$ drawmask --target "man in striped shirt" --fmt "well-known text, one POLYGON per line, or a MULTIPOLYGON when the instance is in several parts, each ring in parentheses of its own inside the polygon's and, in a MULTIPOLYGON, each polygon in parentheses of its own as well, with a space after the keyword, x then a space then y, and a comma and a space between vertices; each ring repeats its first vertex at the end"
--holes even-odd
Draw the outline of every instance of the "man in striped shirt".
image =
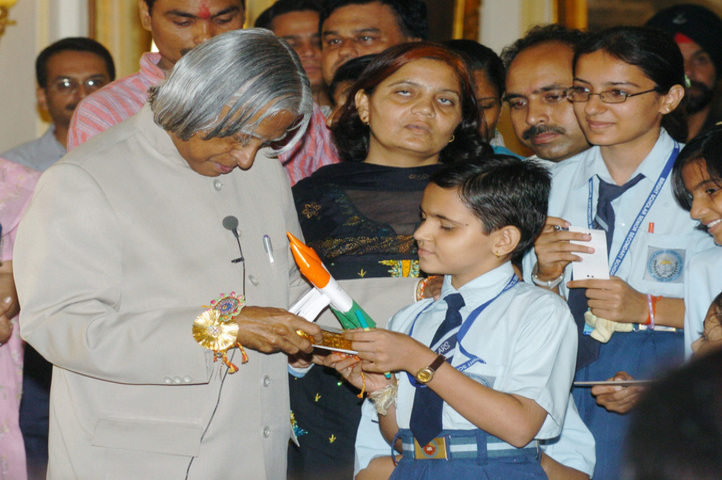
POLYGON ((78 106, 71 122, 67 148, 72 149, 99 133, 139 112, 148 98, 148 88, 161 82, 180 57, 201 43, 221 33, 242 28, 245 18, 245 0, 140 0, 139 4, 142 27, 151 32, 159 53, 145 53, 140 62, 140 71, 110 84, 101 90, 83 100, 78 106))

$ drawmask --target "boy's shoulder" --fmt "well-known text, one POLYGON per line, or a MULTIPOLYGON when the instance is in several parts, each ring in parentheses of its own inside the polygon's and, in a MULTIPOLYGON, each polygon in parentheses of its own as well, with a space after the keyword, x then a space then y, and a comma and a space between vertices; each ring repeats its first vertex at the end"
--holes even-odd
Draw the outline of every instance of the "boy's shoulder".
POLYGON ((408 333, 410 327, 413 322, 423 310, 434 308, 434 304, 438 304, 439 302, 432 299, 424 299, 406 306, 401 309, 389 320, 387 328, 393 331, 408 333))
POLYGON ((567 317, 571 318, 571 314, 568 306, 565 300, 559 295, 551 291, 526 282, 519 282, 515 288, 514 292, 514 296, 511 302, 510 308, 524 314, 526 318, 548 317, 552 314, 553 319, 561 322, 567 317))

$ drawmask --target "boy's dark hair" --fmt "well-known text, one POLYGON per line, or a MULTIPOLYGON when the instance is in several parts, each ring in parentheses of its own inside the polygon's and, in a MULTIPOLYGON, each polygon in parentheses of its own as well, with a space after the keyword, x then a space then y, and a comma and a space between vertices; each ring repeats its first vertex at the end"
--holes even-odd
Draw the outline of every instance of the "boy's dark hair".
MULTIPOLYGON (((152 15, 153 5, 154 7, 155 0, 144 0, 148 8, 148 12, 152 15)), ((246 4, 246 1, 244 0, 242 2, 243 7, 245 8, 246 4)))
POLYGON ((68 37, 55 42, 41 51, 36 60, 35 66, 37 83, 42 88, 48 88, 48 63, 51 57, 64 51, 75 51, 92 53, 104 60, 109 78, 112 82, 115 78, 115 66, 110 52, 102 45, 98 42, 92 39, 84 37, 68 37))
POLYGON ((586 36, 585 32, 575 29, 571 29, 559 24, 551 24, 547 25, 537 25, 528 30, 524 36, 502 50, 501 57, 505 67, 508 68, 516 56, 522 51, 526 49, 540 44, 552 42, 559 42, 567 45, 574 49, 583 41, 586 36))
POLYGON ((460 54, 467 62, 469 68, 472 72, 483 71, 488 80, 497 90, 499 97, 503 96, 505 89, 505 80, 506 70, 503 63, 498 55, 491 49, 475 41, 466 39, 456 39, 444 42, 445 45, 460 54))
POLYGON ((398 25, 401 31, 405 36, 418 38, 422 40, 426 40, 428 36, 428 27, 427 6, 425 0, 326 0, 321 10, 319 26, 321 27, 331 14, 339 8, 349 5, 362 5, 377 2, 389 6, 394 13, 398 25))
POLYGON ((692 207, 692 194, 686 188, 682 174, 684 167, 698 161, 705 165, 710 178, 722 188, 722 126, 717 126, 712 129, 693 138, 682 150, 675 161, 672 172, 672 186, 674 195, 679 205, 688 212, 692 207))
POLYGON ((253 27, 260 28, 265 28, 271 30, 273 20, 277 17, 284 14, 295 12, 312 11, 320 13, 321 9, 319 1, 315 0, 279 0, 261 13, 256 20, 253 27))
POLYGON ((509 257, 517 257, 523 254, 531 247, 543 228, 546 220, 551 182, 551 177, 547 169, 532 161, 523 160, 509 155, 491 154, 470 162, 450 164, 434 174, 429 181, 445 189, 458 189, 460 199, 484 225, 484 234, 489 234, 506 226, 513 226, 519 229, 521 236, 519 243, 509 257))
POLYGON ((354 82, 359 79, 364 70, 371 62, 375 58, 377 54, 370 54, 352 59, 341 65, 336 71, 330 85, 328 87, 328 93, 332 99, 334 95, 339 83, 348 82, 354 82))
POLYGON ((635 408, 628 431, 625 449, 625 478, 640 480, 718 480, 722 471, 722 367, 722 348, 694 360, 651 386, 642 397, 635 408))

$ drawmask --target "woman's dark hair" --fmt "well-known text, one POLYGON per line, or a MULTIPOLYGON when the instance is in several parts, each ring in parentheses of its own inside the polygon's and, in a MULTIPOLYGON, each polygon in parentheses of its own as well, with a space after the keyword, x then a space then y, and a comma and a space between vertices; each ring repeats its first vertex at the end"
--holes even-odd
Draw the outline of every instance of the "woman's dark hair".
POLYGON ((688 212, 692 207, 692 193, 686 189, 682 173, 685 166, 698 162, 704 164, 710 178, 722 188, 722 126, 717 126, 712 129, 695 137, 679 153, 672 170, 672 186, 675 198, 680 206, 688 212))
POLYGON ((466 161, 492 151, 479 132, 479 126, 481 119, 468 69, 465 62, 460 56, 441 44, 429 42, 414 42, 394 46, 381 53, 367 66, 362 75, 351 88, 339 119, 332 128, 333 134, 340 158, 344 161, 363 162, 368 155, 370 128, 361 121, 354 100, 357 93, 362 90, 371 97, 377 86, 405 65, 419 59, 431 59, 443 62, 450 66, 455 72, 460 85, 461 97, 462 120, 453 133, 455 139, 440 152, 439 161, 443 163, 454 161, 466 161))
POLYGON ((466 61, 469 68, 472 72, 483 71, 486 77, 497 90, 499 99, 502 97, 505 91, 505 79, 506 71, 503 63, 500 57, 491 49, 475 41, 466 39, 456 39, 444 42, 444 45, 461 55, 466 61))
POLYGON ((328 92, 330 97, 333 98, 340 83, 348 82, 350 83, 359 79, 364 70, 376 56, 376 54, 370 54, 354 58, 341 65, 336 71, 332 80, 328 87, 328 92))
POLYGON ((551 180, 548 170, 535 162, 523 160, 509 155, 491 154, 466 162, 458 162, 447 166, 432 175, 429 181, 445 189, 458 189, 460 199, 484 225, 483 233, 487 235, 506 226, 513 226, 519 229, 521 236, 519 243, 509 257, 518 258, 531 247, 543 228, 546 221, 551 180))
MULTIPOLYGON (((602 50, 607 54, 625 63, 639 67, 647 77, 656 83, 658 92, 665 95, 673 86, 678 85, 684 88, 685 84, 684 61, 680 50, 672 36, 667 33, 647 27, 627 26, 617 26, 593 34, 579 45, 575 50, 573 65, 575 70, 579 57, 602 50)), ((664 115, 661 124, 674 139, 681 142, 687 141, 687 126, 683 111, 683 106, 681 101, 680 104, 674 111, 664 115)))

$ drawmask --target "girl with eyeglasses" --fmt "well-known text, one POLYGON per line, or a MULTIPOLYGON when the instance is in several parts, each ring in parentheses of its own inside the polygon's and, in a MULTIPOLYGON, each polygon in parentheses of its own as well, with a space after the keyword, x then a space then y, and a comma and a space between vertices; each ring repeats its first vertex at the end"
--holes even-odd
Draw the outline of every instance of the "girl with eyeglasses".
MULTIPOLYGON (((681 145, 674 139, 687 136, 677 110, 685 94, 684 62, 679 50, 669 35, 643 27, 614 27, 591 36, 574 52, 574 83, 567 93, 581 127, 592 148, 554 166, 547 226, 535 245, 536 258, 527 258, 531 280, 540 286, 557 290, 566 298, 578 325, 579 345, 576 381, 596 382, 647 379, 661 369, 679 363, 683 357, 684 282, 686 260, 711 244, 674 200, 669 175, 681 145), (573 278, 571 264, 594 252, 589 234, 568 230, 570 226, 603 231, 610 269, 608 279, 573 278)), ((645 387, 625 385, 598 385, 572 388, 580 414, 595 437, 597 460, 594 479, 618 479, 628 413, 645 387)))

